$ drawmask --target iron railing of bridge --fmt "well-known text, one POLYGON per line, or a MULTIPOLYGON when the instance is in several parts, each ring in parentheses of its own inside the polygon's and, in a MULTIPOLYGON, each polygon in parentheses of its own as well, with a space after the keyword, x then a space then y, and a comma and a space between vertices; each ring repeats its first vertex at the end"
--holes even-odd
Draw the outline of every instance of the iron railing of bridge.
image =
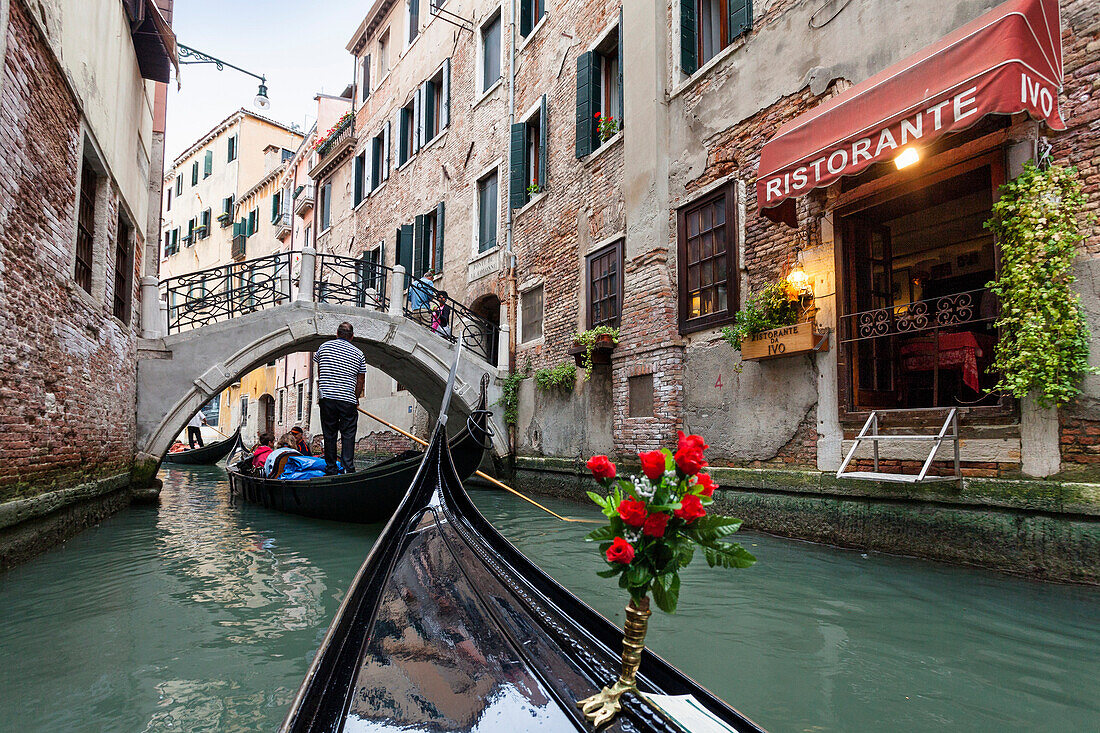
POLYGON ((169 278, 161 282, 161 289, 166 300, 168 313, 167 330, 169 334, 200 327, 289 301, 291 296, 291 253, 285 252, 212 268, 169 278))
MULTIPOLYGON (((496 364, 499 327, 424 281, 414 279, 405 273, 372 260, 369 252, 358 258, 318 253, 316 260, 303 258, 301 278, 313 277, 314 300, 319 303, 342 304, 399 314, 452 342, 456 341, 456 333, 461 329, 464 345, 470 352, 491 364, 496 364), (401 289, 392 292, 396 281, 401 289)), ((284 252, 174 277, 160 282, 168 307, 168 334, 192 329, 291 301, 291 256, 299 253, 284 252)))

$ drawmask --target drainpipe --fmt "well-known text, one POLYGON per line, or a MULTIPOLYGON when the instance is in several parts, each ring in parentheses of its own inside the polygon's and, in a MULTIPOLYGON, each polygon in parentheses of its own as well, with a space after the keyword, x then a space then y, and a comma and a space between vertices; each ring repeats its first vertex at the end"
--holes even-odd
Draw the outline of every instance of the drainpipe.
MULTIPOLYGON (((515 266, 516 260, 513 250, 513 211, 509 201, 511 192, 509 188, 509 199, 506 199, 506 242, 505 255, 506 259, 505 296, 506 310, 518 314, 518 309, 515 266)), ((515 124, 516 108, 515 88, 516 72, 516 22, 518 6, 518 0, 513 0, 510 4, 509 89, 509 115, 508 138, 510 146, 512 124, 515 124)), ((504 319, 501 336, 510 342, 506 345, 508 354, 507 369, 510 375, 516 368, 514 361, 515 350, 511 342, 512 334, 509 319, 504 319)), ((510 454, 514 456, 516 450, 515 427, 508 427, 508 445, 510 454)), ((510 174, 511 157, 509 146, 509 170, 510 174)))

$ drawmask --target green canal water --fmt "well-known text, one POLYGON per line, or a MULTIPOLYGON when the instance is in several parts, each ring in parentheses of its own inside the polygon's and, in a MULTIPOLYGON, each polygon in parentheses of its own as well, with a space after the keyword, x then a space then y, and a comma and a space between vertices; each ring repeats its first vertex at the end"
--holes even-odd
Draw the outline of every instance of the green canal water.
MULTIPOLYGON (((380 529, 307 520, 230 502, 224 475, 218 468, 167 469, 161 507, 128 509, 59 548, 0 577, 0 730, 21 733, 91 731, 272 731, 279 723, 350 580, 380 529)), ((1040 584, 984 572, 743 533, 740 539, 760 558, 756 567, 741 571, 710 571, 700 561, 684 577, 680 611, 672 617, 655 614, 649 633, 650 646, 770 731, 1100 731, 1100 590, 1040 584)), ((602 566, 592 546, 581 542, 586 526, 557 523, 508 494, 475 490, 475 501, 501 531, 545 570, 603 613, 621 622, 621 592, 593 574, 602 566)), ((575 516, 599 516, 586 506, 550 501, 556 511, 575 516)))

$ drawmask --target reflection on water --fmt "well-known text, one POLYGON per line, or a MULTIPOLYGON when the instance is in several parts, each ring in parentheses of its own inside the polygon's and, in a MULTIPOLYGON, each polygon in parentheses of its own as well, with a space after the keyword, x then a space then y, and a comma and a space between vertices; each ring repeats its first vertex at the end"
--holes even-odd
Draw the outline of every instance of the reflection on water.
MULTIPOLYGON (((182 467, 166 471, 162 506, 129 509, 0 579, 0 731, 272 731, 280 722, 347 587, 380 528, 315 521, 230 502, 223 471, 214 467, 182 467)), ((686 572, 679 613, 651 617, 649 645, 771 731, 1093 731, 1100 716, 1100 590, 1033 583, 989 573, 745 534, 741 539, 761 561, 744 572, 712 571, 699 561, 686 572)), ((580 540, 590 527, 554 522, 510 495, 477 490, 475 500, 508 538, 552 575, 616 622, 623 622, 621 591, 593 574, 601 566, 592 546, 580 540)), ((539 691, 509 688, 515 699, 498 701, 500 711, 537 703, 539 691)), ((548 505, 564 514, 598 516, 598 511, 551 500, 548 505)), ((474 649, 456 653, 455 666, 472 664, 474 649)), ((386 645, 401 645, 399 613, 386 645)), ((481 727, 492 731, 498 719, 486 714, 481 727)))

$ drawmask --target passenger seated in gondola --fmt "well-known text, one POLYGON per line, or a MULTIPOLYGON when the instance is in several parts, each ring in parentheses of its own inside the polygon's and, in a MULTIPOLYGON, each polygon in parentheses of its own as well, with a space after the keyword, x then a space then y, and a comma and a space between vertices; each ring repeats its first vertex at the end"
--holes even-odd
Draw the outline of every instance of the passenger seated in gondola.
MULTIPOLYGON (((277 478, 283 480, 305 480, 325 476, 327 464, 324 458, 304 455, 292 446, 297 442, 297 437, 292 433, 288 433, 280 439, 277 448, 269 454, 265 462, 265 475, 269 478, 277 478)), ((337 461, 337 472, 343 472, 343 466, 337 461)))
POLYGON ((266 432, 259 435, 259 443, 253 451, 252 456, 251 466, 254 470, 263 468, 267 456, 272 452, 273 448, 274 436, 270 433, 266 432))
POLYGON ((295 441, 294 446, 301 454, 308 456, 313 456, 312 451, 309 446, 308 442, 305 437, 303 429, 298 426, 296 426, 291 429, 290 433, 294 438, 295 441))

